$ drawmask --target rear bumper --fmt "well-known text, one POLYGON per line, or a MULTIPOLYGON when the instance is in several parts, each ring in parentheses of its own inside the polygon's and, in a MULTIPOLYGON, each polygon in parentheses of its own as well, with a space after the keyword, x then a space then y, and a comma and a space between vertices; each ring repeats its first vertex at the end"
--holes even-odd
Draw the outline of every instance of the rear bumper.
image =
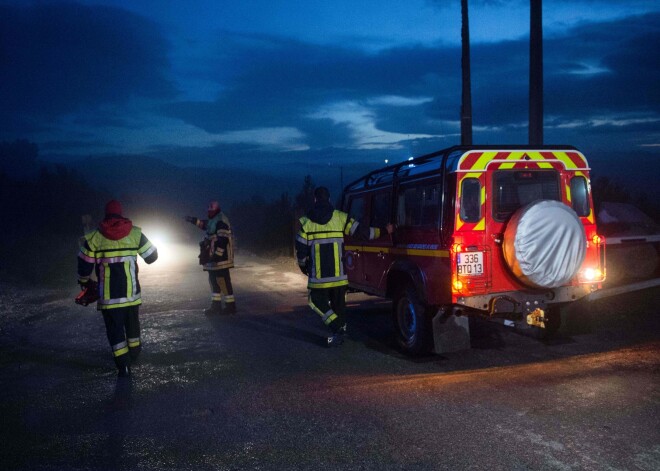
POLYGON ((520 314, 527 315, 538 309, 545 311, 549 305, 564 304, 576 301, 598 290, 601 286, 597 283, 572 286, 564 286, 552 289, 540 291, 512 291, 473 296, 459 296, 456 301, 457 305, 484 312, 493 317, 504 317, 508 314, 520 314))

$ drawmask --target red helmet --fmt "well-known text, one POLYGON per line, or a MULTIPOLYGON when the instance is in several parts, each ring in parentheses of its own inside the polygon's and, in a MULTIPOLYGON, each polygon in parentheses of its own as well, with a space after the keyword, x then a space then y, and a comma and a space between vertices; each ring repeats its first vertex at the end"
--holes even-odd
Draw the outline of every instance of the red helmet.
POLYGON ((207 209, 207 214, 209 218, 211 218, 218 214, 221 210, 220 206, 218 201, 210 201, 208 206, 207 209))
POLYGON ((106 216, 112 214, 120 216, 122 215, 122 207, 120 202, 116 200, 111 200, 106 204, 105 209, 105 214, 106 216))

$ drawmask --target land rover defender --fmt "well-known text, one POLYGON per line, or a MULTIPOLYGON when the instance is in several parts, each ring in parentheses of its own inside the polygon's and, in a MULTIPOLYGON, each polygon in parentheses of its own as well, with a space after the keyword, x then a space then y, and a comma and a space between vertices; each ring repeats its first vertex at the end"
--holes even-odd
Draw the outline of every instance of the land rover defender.
POLYGON ((527 147, 513 146, 456 146, 374 171, 346 186, 342 196, 342 209, 357 220, 370 226, 382 226, 393 221, 397 228, 392 236, 365 242, 346 238, 344 261, 351 289, 393 299, 392 309, 397 342, 404 352, 415 355, 432 350, 438 353, 470 348, 468 316, 479 315, 540 336, 553 334, 561 324, 560 308, 600 288, 605 278, 605 241, 598 233, 593 208, 587 160, 581 152, 571 146, 549 146, 527 147))

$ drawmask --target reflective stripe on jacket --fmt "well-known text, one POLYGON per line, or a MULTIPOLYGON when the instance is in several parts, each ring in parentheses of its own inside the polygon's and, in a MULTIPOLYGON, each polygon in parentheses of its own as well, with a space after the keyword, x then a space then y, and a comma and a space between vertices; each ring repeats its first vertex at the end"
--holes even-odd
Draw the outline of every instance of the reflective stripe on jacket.
POLYGON ((94 268, 98 279, 99 293, 99 299, 97 303, 97 309, 108 309, 138 305, 141 304, 141 292, 138 278, 137 255, 141 256, 147 263, 152 263, 158 257, 156 248, 141 231, 139 227, 133 226, 128 235, 118 240, 111 240, 102 235, 98 229, 86 235, 78 256, 78 273, 80 281, 88 279, 94 268))
POLYGON ((309 258, 308 271, 308 288, 329 288, 348 284, 347 276, 344 270, 343 261, 343 255, 344 235, 353 235, 359 224, 342 211, 334 210, 331 219, 325 224, 315 223, 305 216, 300 219, 301 229, 297 236, 298 259, 309 258))
POLYGON ((231 268, 234 268, 234 246, 233 235, 229 220, 223 212, 221 212, 209 220, 197 220, 196 225, 206 232, 207 249, 209 252, 210 261, 203 265, 203 271, 212 271, 231 268))

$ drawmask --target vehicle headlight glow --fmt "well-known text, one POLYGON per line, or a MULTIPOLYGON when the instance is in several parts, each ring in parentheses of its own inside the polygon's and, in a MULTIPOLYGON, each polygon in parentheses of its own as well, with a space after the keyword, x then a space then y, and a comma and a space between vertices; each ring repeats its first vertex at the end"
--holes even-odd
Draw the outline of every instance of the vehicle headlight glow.
POLYGON ((171 240, 171 239, 165 231, 154 229, 147 229, 143 231, 152 244, 157 248, 158 254, 158 259, 155 263, 159 265, 168 264, 175 260, 176 254, 175 244, 171 240))

